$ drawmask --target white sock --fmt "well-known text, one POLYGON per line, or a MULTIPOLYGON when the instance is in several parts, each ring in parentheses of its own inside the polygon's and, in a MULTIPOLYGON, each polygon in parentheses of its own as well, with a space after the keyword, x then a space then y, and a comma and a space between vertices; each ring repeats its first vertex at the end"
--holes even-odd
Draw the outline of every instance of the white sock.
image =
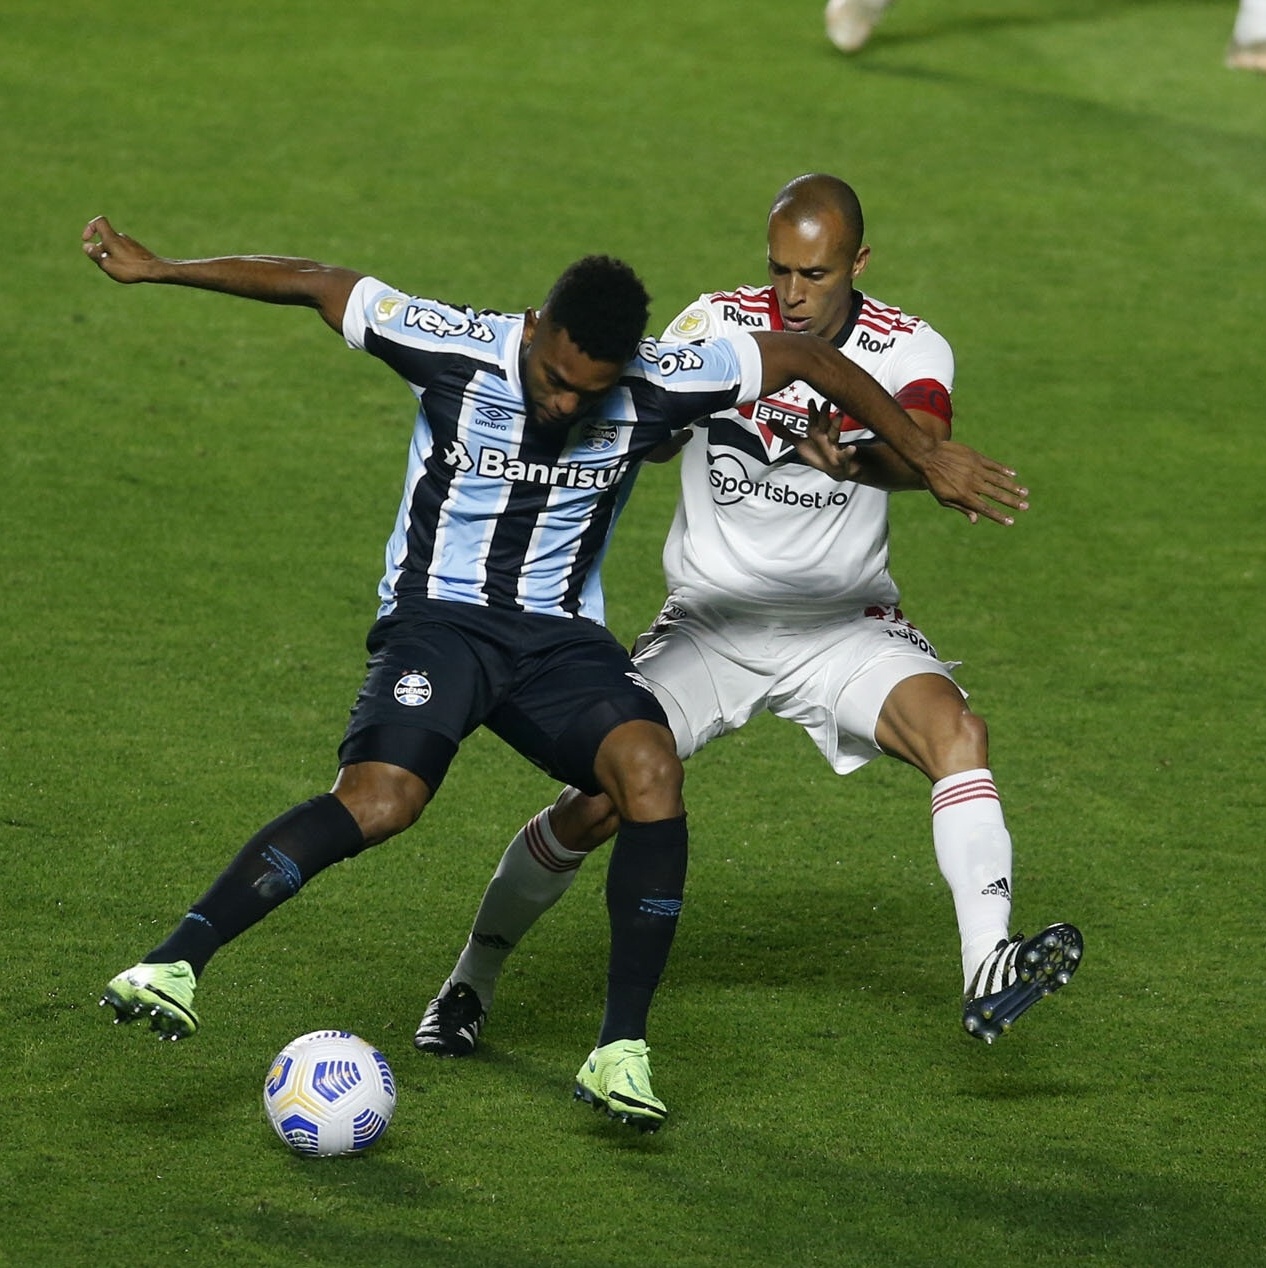
POLYGON ((1247 45, 1266 41, 1266 0, 1241 0, 1234 26, 1232 39, 1236 44, 1247 45))
POLYGON ((976 769, 951 775, 933 784, 931 795, 933 842, 938 864, 952 892, 960 936, 965 990, 981 961, 1008 933, 1011 906, 1012 844, 990 770, 976 769))
POLYGON ((551 829, 548 809, 541 811, 520 830, 508 846, 484 894, 465 947, 451 973, 449 982, 462 981, 474 988, 485 1010, 491 1009, 496 983, 506 958, 539 917, 555 903, 570 886, 586 853, 564 849, 551 829))

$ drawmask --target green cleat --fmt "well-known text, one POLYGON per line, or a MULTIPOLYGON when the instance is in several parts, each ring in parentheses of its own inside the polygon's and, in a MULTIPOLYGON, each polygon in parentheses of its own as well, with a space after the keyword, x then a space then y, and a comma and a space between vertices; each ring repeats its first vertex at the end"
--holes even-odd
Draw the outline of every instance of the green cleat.
POLYGON ((594 1049, 576 1076, 574 1098, 591 1104, 595 1110, 605 1110, 608 1115, 643 1132, 655 1132, 666 1119, 668 1112, 663 1102, 654 1096, 650 1084, 649 1050, 644 1040, 619 1040, 594 1049))
POLYGON ((174 1041, 192 1036, 198 1028, 199 1020, 192 1007, 196 979, 190 964, 182 959, 174 963, 140 963, 114 977, 108 984, 100 1001, 101 1006, 110 1005, 115 1011, 115 1024, 127 1023, 147 1016, 151 1028, 163 1038, 174 1041))

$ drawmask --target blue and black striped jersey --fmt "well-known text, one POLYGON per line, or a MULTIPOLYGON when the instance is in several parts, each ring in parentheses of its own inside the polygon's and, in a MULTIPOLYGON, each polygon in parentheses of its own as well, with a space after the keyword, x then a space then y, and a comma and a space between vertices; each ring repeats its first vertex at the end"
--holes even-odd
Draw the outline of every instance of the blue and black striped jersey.
POLYGON ((418 402, 403 495, 379 587, 380 616, 391 612, 410 595, 549 615, 604 620, 599 566, 644 455, 691 421, 759 396, 761 371, 759 351, 750 336, 739 335, 689 347, 644 341, 613 390, 566 432, 552 432, 527 424, 519 364, 524 316, 476 311, 407 295, 367 276, 356 284, 344 316, 343 332, 348 344, 376 355, 408 382, 418 402))

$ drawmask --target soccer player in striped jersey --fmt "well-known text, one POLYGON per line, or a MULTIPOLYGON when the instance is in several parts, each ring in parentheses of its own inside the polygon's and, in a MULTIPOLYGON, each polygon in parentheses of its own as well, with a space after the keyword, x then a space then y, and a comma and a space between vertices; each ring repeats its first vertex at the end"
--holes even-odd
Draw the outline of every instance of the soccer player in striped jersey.
MULTIPOLYGON (((791 444, 826 408, 820 393, 800 382, 749 405, 727 408, 698 421, 682 454, 680 499, 663 555, 669 595, 659 617, 635 645, 635 663, 663 703, 683 759, 765 709, 802 726, 837 773, 846 774, 884 752, 921 770, 931 783, 931 831, 935 856, 952 894, 959 932, 963 1026, 990 1043, 1035 1001, 1066 983, 1082 957, 1082 935, 1070 924, 1055 924, 1029 939, 1009 931, 1012 896, 1012 844, 989 763, 987 731, 926 636, 905 617, 889 568, 887 507, 890 491, 920 487, 916 473, 856 419, 843 421, 851 462, 848 478, 839 483, 807 465, 791 444)), ((865 294, 854 285, 869 260, 860 205, 852 188, 833 176, 811 175, 795 179, 776 196, 768 220, 768 285, 702 295, 669 325, 667 339, 700 340, 738 331, 789 331, 822 338, 874 375, 931 438, 949 436, 954 365, 949 344, 923 320, 865 294)), ((516 835, 489 884, 466 947, 423 1018, 414 1042, 425 1051, 461 1056, 473 1050, 505 958, 535 920, 563 894, 585 856, 609 836, 616 822, 610 803, 569 790, 516 835)), ((600 1102, 581 1069, 577 1095, 600 1102)))
MULTIPOLYGON (((327 868, 412 826, 437 791, 463 738, 482 724, 562 782, 609 801, 619 822, 608 889, 612 941, 607 1004, 591 1063, 621 1117, 652 1131, 667 1113, 651 1092, 644 1052, 648 1010, 674 934, 688 856, 681 765, 662 709, 602 620, 599 565, 639 461, 700 415, 722 411, 803 378, 880 431, 920 470, 937 499, 969 516, 1011 521, 1007 511, 1027 505, 1012 471, 960 445, 931 441, 867 374, 820 344, 782 334, 741 332, 700 345, 667 346, 643 338, 650 300, 629 266, 605 256, 587 257, 564 271, 539 311, 505 315, 422 299, 351 270, 304 260, 266 256, 179 260, 161 258, 99 216, 81 235, 87 257, 115 281, 180 285, 314 310, 351 345, 382 360, 408 383, 417 405, 403 494, 379 589, 378 619, 368 635, 369 668, 339 750, 339 772, 330 792, 294 807, 254 834, 164 941, 108 984, 103 997, 120 1022, 145 1017, 160 1034, 175 1039, 195 1033, 194 987, 213 955, 327 868)), ((805 459, 843 477, 849 463, 836 422, 820 419, 795 445, 805 459)))

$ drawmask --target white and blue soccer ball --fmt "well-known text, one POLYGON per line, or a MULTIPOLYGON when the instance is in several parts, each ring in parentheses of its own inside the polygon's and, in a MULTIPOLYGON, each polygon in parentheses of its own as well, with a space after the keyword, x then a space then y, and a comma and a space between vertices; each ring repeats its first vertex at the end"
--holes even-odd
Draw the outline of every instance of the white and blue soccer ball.
POLYGON ((263 1099, 266 1115, 280 1138, 293 1150, 303 1155, 324 1156, 362 1153, 383 1135, 394 1113, 397 1097, 394 1077, 384 1056, 366 1041, 347 1031, 324 1030, 307 1033, 285 1046, 274 1059, 265 1082, 263 1099))

